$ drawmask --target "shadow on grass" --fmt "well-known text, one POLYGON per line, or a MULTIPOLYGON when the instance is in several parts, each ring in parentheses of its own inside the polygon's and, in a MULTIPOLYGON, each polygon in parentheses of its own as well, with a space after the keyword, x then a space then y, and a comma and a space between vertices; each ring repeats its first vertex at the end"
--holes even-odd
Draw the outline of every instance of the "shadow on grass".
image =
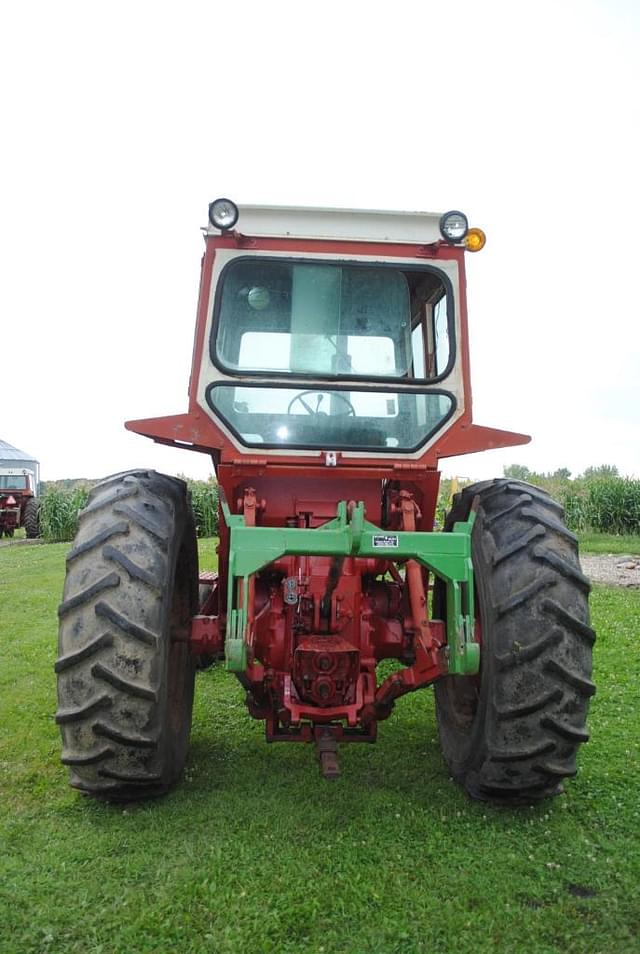
MULTIPOLYGON (((521 817, 524 809, 473 801, 451 777, 441 754, 432 693, 421 692, 400 702, 389 720, 380 723, 377 743, 343 743, 338 747, 342 775, 337 781, 327 781, 321 776, 313 744, 292 742, 266 743, 263 723, 251 719, 241 701, 243 690, 233 685, 224 687, 225 695, 217 712, 210 699, 201 700, 202 721, 197 719, 185 776, 178 786, 188 785, 191 794, 206 799, 211 791, 229 792, 229 797, 245 799, 260 808, 260 802, 272 800, 292 811, 302 801, 308 808, 334 803, 340 812, 357 815, 365 800, 373 798, 377 802, 401 799, 404 808, 417 810, 428 815, 446 803, 449 810, 469 811, 474 815, 489 811, 505 820, 521 817)), ((526 809, 534 818, 548 809, 549 800, 526 809)), ((226 677, 218 672, 211 688, 219 692, 226 677)))

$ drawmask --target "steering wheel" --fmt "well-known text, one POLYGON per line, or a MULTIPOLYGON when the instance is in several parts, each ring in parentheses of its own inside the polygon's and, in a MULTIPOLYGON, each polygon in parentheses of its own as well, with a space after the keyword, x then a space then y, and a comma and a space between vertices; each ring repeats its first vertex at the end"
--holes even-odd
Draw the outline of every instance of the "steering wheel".
POLYGON ((319 410, 325 394, 330 393, 332 396, 337 398, 346 405, 347 409, 345 416, 356 416, 355 410, 350 401, 339 392, 325 392, 314 390, 308 390, 302 392, 294 397, 290 402, 287 409, 287 414, 290 414, 293 406, 299 401, 310 416, 317 416, 324 413, 319 410), (318 395, 318 399, 315 410, 303 399, 310 395, 318 395))

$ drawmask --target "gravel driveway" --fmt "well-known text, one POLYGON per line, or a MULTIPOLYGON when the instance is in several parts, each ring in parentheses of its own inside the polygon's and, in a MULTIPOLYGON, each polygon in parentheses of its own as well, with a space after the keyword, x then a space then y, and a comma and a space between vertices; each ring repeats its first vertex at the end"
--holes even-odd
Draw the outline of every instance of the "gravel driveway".
POLYGON ((631 587, 640 587, 640 556, 628 556, 617 554, 586 554, 579 557, 583 571, 589 578, 593 582, 609 585, 631 587))

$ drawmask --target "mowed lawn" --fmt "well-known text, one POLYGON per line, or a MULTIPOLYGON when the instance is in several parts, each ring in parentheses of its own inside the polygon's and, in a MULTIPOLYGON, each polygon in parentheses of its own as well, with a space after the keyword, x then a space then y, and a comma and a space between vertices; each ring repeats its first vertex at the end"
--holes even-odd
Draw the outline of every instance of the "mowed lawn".
MULTIPOLYGON (((61 595, 66 545, 12 546, 0 549, 0 952, 73 952, 77 954, 182 954, 186 952, 308 954, 430 952, 534 954, 640 952, 640 761, 640 591, 595 587, 591 610, 597 633, 595 679, 598 685, 589 720, 593 739, 582 751, 579 776, 568 784, 566 794, 536 807, 509 811, 470 801, 450 779, 439 753, 432 695, 428 690, 401 700, 375 746, 343 746, 341 781, 322 781, 310 746, 265 744, 261 725, 248 717, 238 683, 218 668, 199 676, 191 753, 185 779, 168 797, 141 805, 113 806, 88 799, 68 788, 66 769, 60 765, 53 666, 56 650, 56 609, 61 595)), ((204 547, 209 567, 214 551, 210 541, 204 547)))

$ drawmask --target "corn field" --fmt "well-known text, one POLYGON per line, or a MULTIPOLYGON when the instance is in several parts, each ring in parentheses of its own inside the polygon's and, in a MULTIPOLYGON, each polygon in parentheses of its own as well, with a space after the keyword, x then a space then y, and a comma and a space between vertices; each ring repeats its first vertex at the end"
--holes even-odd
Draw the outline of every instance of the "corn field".
POLYGON ((572 529, 580 531, 590 530, 603 533, 624 534, 640 534, 640 480, 616 477, 599 479, 568 481, 558 496, 565 509, 567 523, 572 529))
POLYGON ((207 537, 216 536, 218 529, 218 485, 212 479, 206 482, 187 480, 196 527, 197 537, 207 537))
MULTIPOLYGON (((596 478, 560 479, 531 474, 528 478, 530 482, 546 490, 564 506, 568 526, 575 531, 591 531, 616 534, 640 534, 640 480, 613 476, 596 478)), ((78 512, 85 505, 89 491, 86 487, 67 488, 51 484, 41 498, 41 533, 46 542, 72 541, 76 533, 78 512)), ((198 537, 216 536, 218 530, 218 487, 214 480, 204 481, 187 480, 198 537)), ((459 490, 470 481, 461 481, 452 486, 452 480, 442 479, 436 515, 438 528, 443 526, 446 512, 450 507, 452 491, 459 490)))
MULTIPOLYGON (((52 484, 45 489, 41 498, 40 521, 41 535, 45 542, 69 542, 73 540, 77 531, 78 513, 85 506, 89 493, 89 488, 84 486, 73 488, 52 484)), ((206 482, 187 480, 198 537, 216 536, 218 526, 218 485, 212 480, 206 482)))
MULTIPOLYGON (((564 506, 567 525, 573 530, 581 532, 596 532, 612 534, 640 534, 640 480, 615 476, 590 476, 573 479, 529 473, 520 478, 544 490, 564 506)), ((436 514, 437 526, 443 526, 446 512, 450 508, 452 493, 463 488, 471 481, 456 482, 457 486, 452 487, 452 480, 442 479, 436 514)))
POLYGON ((42 538, 48 543, 73 541, 77 529, 78 513, 85 506, 89 491, 84 488, 67 489, 52 487, 46 490, 41 499, 40 516, 40 529, 42 538))

